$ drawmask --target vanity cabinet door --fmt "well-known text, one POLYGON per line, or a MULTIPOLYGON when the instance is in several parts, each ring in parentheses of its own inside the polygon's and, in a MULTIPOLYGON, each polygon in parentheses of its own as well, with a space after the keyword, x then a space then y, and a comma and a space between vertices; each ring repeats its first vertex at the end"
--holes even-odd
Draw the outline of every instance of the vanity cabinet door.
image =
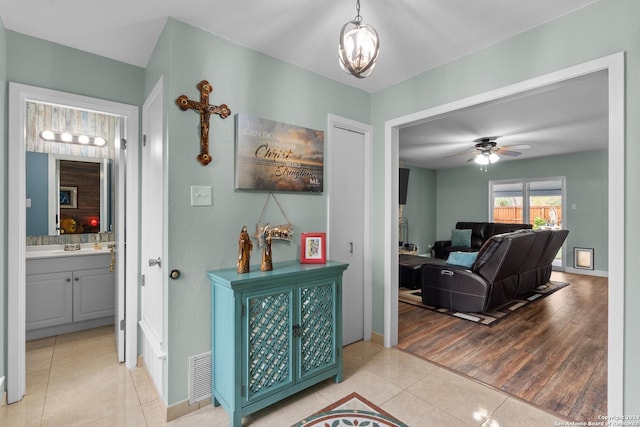
POLYGON ((97 269, 79 270, 73 272, 73 321, 75 322, 105 317, 114 315, 115 301, 115 292, 114 273, 110 272, 108 268, 101 268, 97 269))
POLYGON ((54 273, 36 274, 26 276, 26 330, 28 330, 59 325, 72 322, 73 309, 72 308, 73 301, 72 294, 73 290, 72 283, 72 272, 58 272, 54 273))

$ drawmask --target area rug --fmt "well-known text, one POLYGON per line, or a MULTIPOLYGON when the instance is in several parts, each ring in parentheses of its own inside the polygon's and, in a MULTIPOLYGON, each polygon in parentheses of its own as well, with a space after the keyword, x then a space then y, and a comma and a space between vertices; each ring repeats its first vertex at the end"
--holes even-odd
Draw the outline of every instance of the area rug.
POLYGON ((352 393, 320 411, 293 425, 292 427, 366 427, 408 427, 408 426, 356 393, 352 393))
POLYGON ((549 281, 548 283, 537 288, 524 298, 512 300, 500 307, 485 313, 468 313, 452 311, 448 309, 431 306, 422 303, 421 294, 421 290, 413 290, 404 288, 400 288, 399 293, 399 301, 439 313, 455 317, 487 326, 492 327, 494 326, 523 307, 544 298, 569 285, 570 284, 565 282, 549 281))

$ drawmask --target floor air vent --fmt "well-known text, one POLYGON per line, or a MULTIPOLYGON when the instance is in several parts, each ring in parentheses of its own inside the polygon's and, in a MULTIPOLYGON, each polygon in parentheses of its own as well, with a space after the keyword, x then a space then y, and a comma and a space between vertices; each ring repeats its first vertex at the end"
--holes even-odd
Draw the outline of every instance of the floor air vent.
POLYGON ((211 397, 212 368, 211 359, 211 352, 207 352, 199 355, 193 356, 189 358, 189 406, 197 402, 211 397))

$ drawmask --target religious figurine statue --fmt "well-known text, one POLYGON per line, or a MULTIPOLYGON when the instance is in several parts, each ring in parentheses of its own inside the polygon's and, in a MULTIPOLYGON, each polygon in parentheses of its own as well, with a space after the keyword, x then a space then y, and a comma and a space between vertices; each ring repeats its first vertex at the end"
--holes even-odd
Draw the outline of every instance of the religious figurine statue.
POLYGON ((258 246, 262 248, 262 256, 261 271, 269 271, 273 270, 272 261, 272 253, 271 249, 272 241, 272 229, 269 224, 263 225, 259 223, 256 226, 256 233, 252 236, 257 240, 258 246))
POLYGON ((247 227, 243 226, 239 237, 238 248, 237 273, 241 274, 244 273, 248 273, 250 270, 250 252, 252 251, 253 245, 250 237, 247 231, 247 227))
POLYGON ((269 271, 273 270, 271 246, 272 240, 271 236, 267 233, 266 238, 265 236, 262 256, 261 271, 269 271))

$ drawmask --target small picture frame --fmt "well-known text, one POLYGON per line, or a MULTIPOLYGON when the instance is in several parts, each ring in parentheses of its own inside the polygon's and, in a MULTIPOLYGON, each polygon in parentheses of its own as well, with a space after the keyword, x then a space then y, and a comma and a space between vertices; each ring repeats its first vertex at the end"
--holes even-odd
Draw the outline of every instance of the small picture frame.
POLYGON ((594 270, 594 248, 584 248, 574 247, 574 268, 581 269, 594 270))
POLYGON ((77 209, 77 187, 73 186, 60 186, 59 195, 59 203, 61 209, 77 209))
POLYGON ((326 233, 321 233, 316 232, 312 233, 301 233, 301 252, 300 263, 315 263, 322 264, 326 263, 326 233))

